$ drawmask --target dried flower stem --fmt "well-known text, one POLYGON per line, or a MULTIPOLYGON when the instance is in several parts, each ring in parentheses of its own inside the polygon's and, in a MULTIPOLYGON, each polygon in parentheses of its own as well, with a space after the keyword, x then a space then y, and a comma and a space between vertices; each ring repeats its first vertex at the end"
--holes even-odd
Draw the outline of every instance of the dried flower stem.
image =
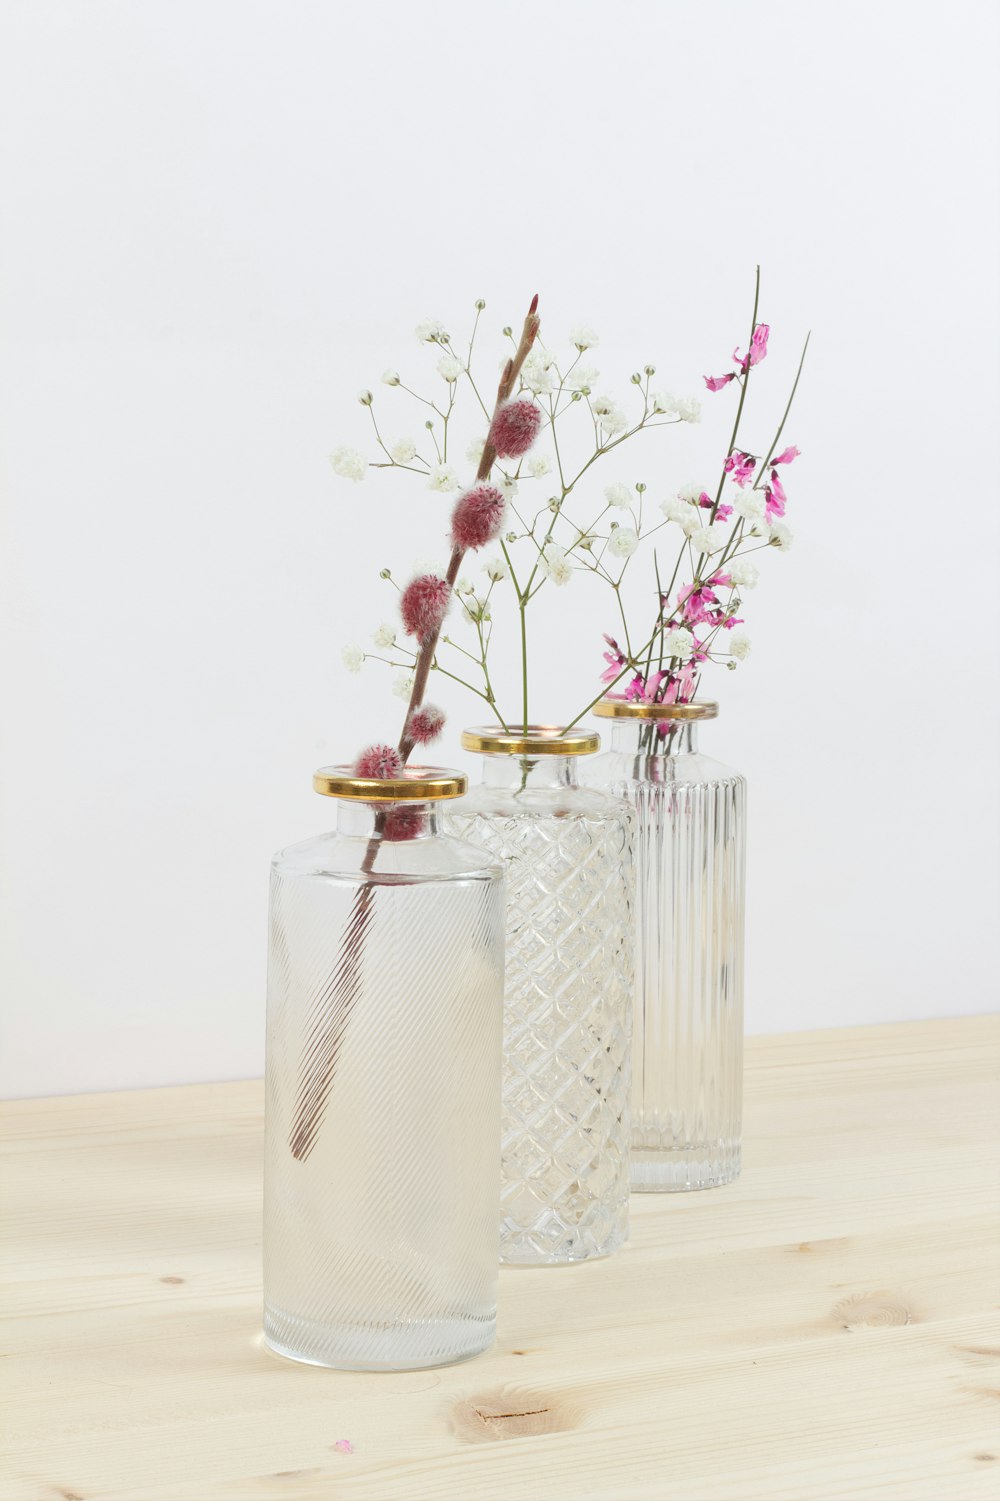
MULTIPOLYGON (((540 320, 537 313, 538 300, 537 293, 532 301, 525 319, 520 339, 513 356, 506 362, 499 385, 493 415, 510 398, 524 362, 534 343, 540 326, 540 320)), ((416 659, 414 681, 399 742, 399 749, 405 763, 413 751, 413 743, 405 730, 411 712, 423 702, 426 687, 440 633, 439 628, 422 640, 416 659)), ((495 446, 487 438, 476 475, 477 483, 488 478, 496 458, 495 446)), ((455 547, 452 551, 445 577, 450 588, 454 588, 466 550, 455 547)))

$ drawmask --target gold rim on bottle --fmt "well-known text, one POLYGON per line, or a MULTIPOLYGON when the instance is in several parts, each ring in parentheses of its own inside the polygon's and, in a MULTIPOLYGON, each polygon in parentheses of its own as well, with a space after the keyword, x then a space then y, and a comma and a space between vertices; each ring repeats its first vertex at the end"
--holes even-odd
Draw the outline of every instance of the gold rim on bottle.
POLYGON ((364 801, 369 803, 440 800, 461 797, 467 792, 468 778, 464 773, 446 768, 415 766, 407 766, 402 778, 382 779, 357 776, 349 765, 333 765, 320 768, 313 775, 313 789, 322 795, 348 800, 364 801))
POLYGON ((596 717, 666 721, 686 721, 709 720, 718 717, 719 705, 714 701, 694 701, 687 703, 659 703, 607 698, 599 701, 592 709, 596 717))
POLYGON ((490 754, 529 755, 577 755, 595 753, 600 747, 600 736, 597 732, 581 729, 565 730, 559 727, 542 725, 513 726, 506 730, 500 725, 472 727, 462 732, 461 742, 464 749, 471 752, 490 754))

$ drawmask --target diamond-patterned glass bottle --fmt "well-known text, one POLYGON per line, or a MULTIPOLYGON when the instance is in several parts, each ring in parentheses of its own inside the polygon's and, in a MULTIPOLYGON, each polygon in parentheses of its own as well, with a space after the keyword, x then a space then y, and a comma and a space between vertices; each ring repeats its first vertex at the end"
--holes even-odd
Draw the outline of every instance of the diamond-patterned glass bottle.
POLYGON ((637 982, 634 1019, 631 1180, 634 1190, 664 1191, 708 1188, 732 1181, 740 1172, 742 1084, 745 818, 746 783, 741 775, 697 751, 697 722, 717 717, 716 703, 634 704, 608 699, 596 707, 598 716, 613 719, 611 751, 588 762, 584 780, 628 798, 635 811, 637 982))
POLYGON ((356 778, 345 768, 326 768, 313 779, 317 789, 340 799, 338 830, 279 852, 272 867, 267 1039, 264 1252, 264 1331, 267 1344, 283 1355, 311 1363, 355 1370, 412 1369, 462 1359, 486 1349, 495 1338, 504 916, 502 865, 485 853, 441 834, 437 799, 457 796, 467 788, 464 775, 416 768, 392 783, 356 778))
POLYGON ((580 754, 598 749, 597 735, 531 727, 506 733, 496 727, 465 732, 463 746, 485 753, 485 781, 447 809, 448 830, 502 858, 507 870, 507 947, 505 997, 501 1202, 501 1259, 513 1263, 561 1263, 609 1254, 626 1240, 628 1220, 628 1116, 632 967, 631 815, 625 800, 579 786, 576 769, 580 754))

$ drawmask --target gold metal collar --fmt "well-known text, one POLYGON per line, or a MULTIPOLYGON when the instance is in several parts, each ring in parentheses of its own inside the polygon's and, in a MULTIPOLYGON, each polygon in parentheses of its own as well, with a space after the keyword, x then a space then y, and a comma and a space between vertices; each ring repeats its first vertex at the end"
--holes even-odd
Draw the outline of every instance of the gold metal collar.
POLYGON ((356 776, 350 766, 335 765, 321 768, 313 774, 313 787, 316 792, 336 798, 373 803, 411 801, 428 801, 461 797, 467 792, 468 780, 464 773, 446 768, 407 766, 402 778, 382 779, 356 776))
POLYGON ((513 726, 507 730, 498 725, 476 727, 462 731, 461 742, 465 750, 479 753, 535 756, 540 755, 577 755, 593 753, 600 748, 600 737, 596 732, 580 729, 564 730, 558 727, 541 725, 513 726))
POLYGON ((714 719, 718 716, 719 708, 718 703, 713 701, 700 701, 685 703, 651 703, 610 698, 604 698, 595 705, 592 711, 596 717, 666 721, 690 721, 714 719))

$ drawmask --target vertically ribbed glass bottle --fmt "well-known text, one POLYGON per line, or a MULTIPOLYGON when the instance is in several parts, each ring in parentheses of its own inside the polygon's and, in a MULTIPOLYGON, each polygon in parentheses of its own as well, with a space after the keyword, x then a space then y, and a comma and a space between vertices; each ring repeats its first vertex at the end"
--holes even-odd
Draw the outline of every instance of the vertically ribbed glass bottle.
POLYGON ((717 717, 716 703, 664 704, 630 703, 609 699, 596 706, 596 714, 613 720, 611 750, 588 764, 585 780, 629 799, 635 812, 637 956, 633 1054, 631 1183, 636 1190, 662 1191, 708 1188, 732 1181, 740 1172, 742 1087, 745 816, 745 778, 697 751, 697 722, 717 717))
POLYGON ((626 1240, 628 1221, 628 1114, 632 968, 631 816, 625 800, 579 786, 576 767, 581 757, 600 746, 596 733, 531 726, 466 730, 462 746, 484 754, 484 781, 447 810, 447 828, 503 860, 507 871, 507 939, 501 1193, 501 1257, 507 1263, 560 1263, 609 1254, 626 1240))
POLYGON ((272 866, 267 1035, 264 1254, 264 1334, 270 1348, 298 1360, 350 1370, 409 1369, 460 1360, 486 1349, 494 1339, 497 1288, 504 907, 502 866, 492 857, 441 833, 438 807, 467 788, 461 773, 411 767, 404 778, 383 782, 355 777, 348 768, 329 767, 314 777, 316 790, 340 799, 338 830, 281 851, 272 866))

